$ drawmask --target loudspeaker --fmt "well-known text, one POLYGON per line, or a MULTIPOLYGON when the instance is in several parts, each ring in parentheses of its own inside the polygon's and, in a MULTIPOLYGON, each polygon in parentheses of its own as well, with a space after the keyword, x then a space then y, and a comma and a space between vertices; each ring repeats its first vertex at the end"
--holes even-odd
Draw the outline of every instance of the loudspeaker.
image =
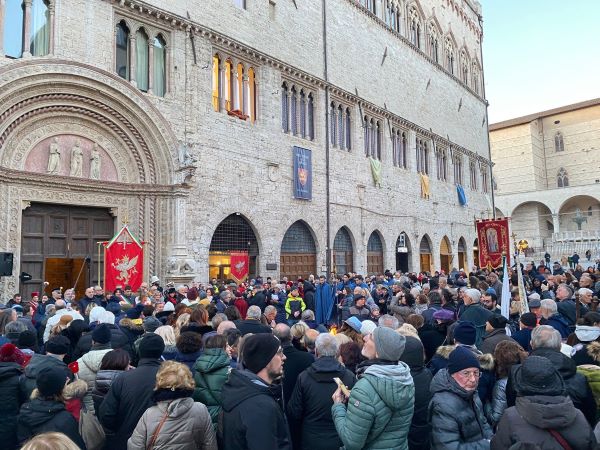
POLYGON ((13 271, 13 253, 0 252, 0 276, 11 276, 13 271))

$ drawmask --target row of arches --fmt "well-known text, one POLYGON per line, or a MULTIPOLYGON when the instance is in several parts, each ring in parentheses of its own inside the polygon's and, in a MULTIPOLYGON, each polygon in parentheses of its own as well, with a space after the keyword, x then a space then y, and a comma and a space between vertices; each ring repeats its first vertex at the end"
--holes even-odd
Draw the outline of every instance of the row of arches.
MULTIPOLYGON (((448 236, 444 236, 436 246, 428 234, 422 236, 418 244, 419 262, 418 267, 413 267, 412 258, 413 247, 407 234, 403 232, 398 235, 395 244, 395 267, 385 267, 386 246, 382 234, 375 229, 369 236, 366 247, 366 274, 370 275, 382 273, 387 269, 403 271, 430 271, 441 269, 447 273, 453 268, 467 268, 467 245, 464 236, 458 239, 456 253, 448 236), (439 262, 440 267, 434 267, 434 260, 439 262), (458 255, 458 261, 454 260, 454 254, 458 255), (434 252, 438 253, 439 259, 434 256, 434 252)), ((258 262, 260 248, 257 235, 249 221, 240 214, 232 214, 223 220, 214 231, 209 248, 209 277, 224 280, 229 278, 230 251, 247 251, 249 256, 250 277, 259 275, 258 262)), ((317 267, 319 249, 314 231, 305 221, 300 220, 293 223, 287 230, 280 245, 279 273, 281 278, 285 277, 289 279, 306 278, 311 274, 321 273, 317 267)), ((339 274, 354 272, 358 244, 349 228, 343 225, 336 233, 333 240, 332 255, 332 270, 339 274)))

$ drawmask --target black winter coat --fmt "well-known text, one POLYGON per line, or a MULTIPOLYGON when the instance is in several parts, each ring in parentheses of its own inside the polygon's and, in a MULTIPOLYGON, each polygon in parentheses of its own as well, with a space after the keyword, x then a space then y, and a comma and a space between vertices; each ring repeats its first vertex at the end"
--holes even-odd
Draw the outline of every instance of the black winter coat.
POLYGON ((268 385, 254 374, 248 371, 232 370, 229 379, 223 386, 222 394, 223 402, 222 406, 223 412, 223 450, 288 450, 292 448, 287 425, 281 404, 281 385, 268 385))
POLYGON ((94 404, 94 410, 99 411, 100 406, 105 397, 108 393, 112 384, 116 378, 116 377, 125 372, 120 370, 101 370, 97 372, 96 377, 95 384, 91 394, 94 404))
POLYGON ((337 377, 350 389, 354 386, 355 380, 354 374, 348 370, 333 357, 320 357, 311 366, 300 374, 298 378, 290 400, 287 406, 287 411, 291 429, 300 431, 292 436, 294 449, 313 450, 337 450, 343 445, 336 430, 331 413, 332 402, 332 395, 337 389, 337 385, 332 378, 337 377))
POLYGON ((241 332, 243 336, 249 333, 255 334, 260 333, 272 333, 272 329, 268 326, 263 324, 258 320, 250 319, 245 320, 238 320, 234 322, 237 328, 241 332))
MULTIPOLYGON (((565 384, 566 390, 574 405, 578 409, 583 413, 589 424, 593 427, 596 422, 596 404, 590 387, 585 376, 577 371, 577 367, 574 361, 559 351, 545 348, 532 350, 531 355, 545 357, 550 360, 559 372, 562 377, 565 384)), ((515 406, 516 396, 513 373, 517 366, 512 366, 511 375, 508 380, 506 389, 507 407, 515 406)))
POLYGON ((0 365, 0 399, 2 399, 0 403, 0 435, 2 438, 2 447, 11 450, 18 448, 17 431, 17 418, 21 405, 25 400, 19 388, 19 379, 23 372, 22 368, 19 364, 10 362, 2 362, 0 365))
POLYGON ((55 357, 46 355, 34 354, 24 371, 24 376, 20 379, 21 392, 26 402, 30 397, 32 392, 36 387, 36 377, 41 370, 47 367, 58 367, 64 370, 65 376, 74 379, 73 375, 65 363, 55 357))
POLYGON ((59 432, 64 434, 83 450, 87 449, 79 432, 77 422, 71 413, 66 410, 64 403, 56 401, 37 398, 22 405, 18 419, 18 439, 21 444, 36 435, 48 432, 59 432))
MULTIPOLYGON (((123 349, 131 353, 130 343, 128 337, 115 325, 109 324, 111 335, 111 339, 110 344, 112 349, 123 349)), ((92 345, 92 334, 90 331, 89 333, 82 335, 78 342, 73 355, 73 360, 77 360, 86 353, 90 352, 92 345)))
POLYGON ((127 450, 127 441, 133 432, 139 420, 147 409, 154 404, 152 397, 156 379, 156 374, 161 364, 161 360, 149 359, 141 359, 136 369, 128 371, 118 376, 112 384, 108 393, 104 399, 97 414, 102 425, 115 434, 107 435, 105 448, 113 450, 127 450))
POLYGON ((306 307, 306 309, 310 309, 311 311, 315 312, 315 301, 316 289, 313 283, 307 280, 303 284, 304 300, 306 307))
POLYGON ((282 384, 283 386, 284 404, 288 403, 294 389, 298 376, 305 370, 313 364, 314 360, 314 356, 306 351, 299 350, 290 344, 285 344, 283 347, 283 352, 286 357, 283 369, 284 373, 282 384))
POLYGON ((262 291, 259 291, 254 295, 252 297, 248 298, 248 305, 251 306, 255 305, 260 307, 261 311, 263 312, 267 305, 266 291, 264 290, 260 290, 262 291))
POLYGON ((444 325, 425 323, 418 331, 419 336, 425 350, 425 354, 426 362, 429 362, 439 347, 443 345, 446 339, 447 331, 447 327, 444 325))
POLYGON ((572 449, 581 450, 591 450, 596 448, 596 440, 593 432, 582 413, 574 407, 570 399, 565 396, 528 396, 517 398, 516 406, 506 409, 500 421, 496 434, 491 441, 491 450, 502 450, 510 448, 514 443, 532 443, 545 450, 560 450, 564 449, 548 430, 552 429, 558 432, 569 444, 572 449))

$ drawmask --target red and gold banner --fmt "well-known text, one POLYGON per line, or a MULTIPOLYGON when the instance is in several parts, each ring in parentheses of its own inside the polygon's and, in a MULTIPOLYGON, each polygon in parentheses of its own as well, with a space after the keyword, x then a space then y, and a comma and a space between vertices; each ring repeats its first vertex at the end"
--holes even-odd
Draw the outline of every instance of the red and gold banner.
POLYGON ((502 219, 488 220, 480 220, 476 221, 476 225, 479 248, 479 266, 497 268, 502 266, 502 257, 504 252, 507 259, 507 264, 509 264, 510 254, 509 223, 507 218, 502 219))
POLYGON ((249 272, 249 256, 248 252, 238 251, 231 251, 230 254, 230 275, 236 282, 240 283, 243 281, 245 281, 248 276, 249 272))
POLYGON ((134 292, 139 288, 143 280, 143 266, 144 252, 143 243, 137 240, 130 231, 126 224, 105 246, 104 263, 105 274, 104 287, 106 291, 114 291, 117 285, 124 286, 129 284, 134 292))

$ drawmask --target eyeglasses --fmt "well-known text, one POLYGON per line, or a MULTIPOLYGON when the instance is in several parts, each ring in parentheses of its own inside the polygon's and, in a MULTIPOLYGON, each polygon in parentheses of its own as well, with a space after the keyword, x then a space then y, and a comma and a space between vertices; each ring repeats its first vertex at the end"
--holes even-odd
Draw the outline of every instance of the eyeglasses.
POLYGON ((277 350, 276 354, 279 356, 282 356, 283 354, 283 349, 281 347, 277 350))
POLYGON ((471 377, 476 379, 480 378, 481 374, 481 371, 477 370, 463 370, 458 372, 462 377, 467 378, 471 378, 471 377))

